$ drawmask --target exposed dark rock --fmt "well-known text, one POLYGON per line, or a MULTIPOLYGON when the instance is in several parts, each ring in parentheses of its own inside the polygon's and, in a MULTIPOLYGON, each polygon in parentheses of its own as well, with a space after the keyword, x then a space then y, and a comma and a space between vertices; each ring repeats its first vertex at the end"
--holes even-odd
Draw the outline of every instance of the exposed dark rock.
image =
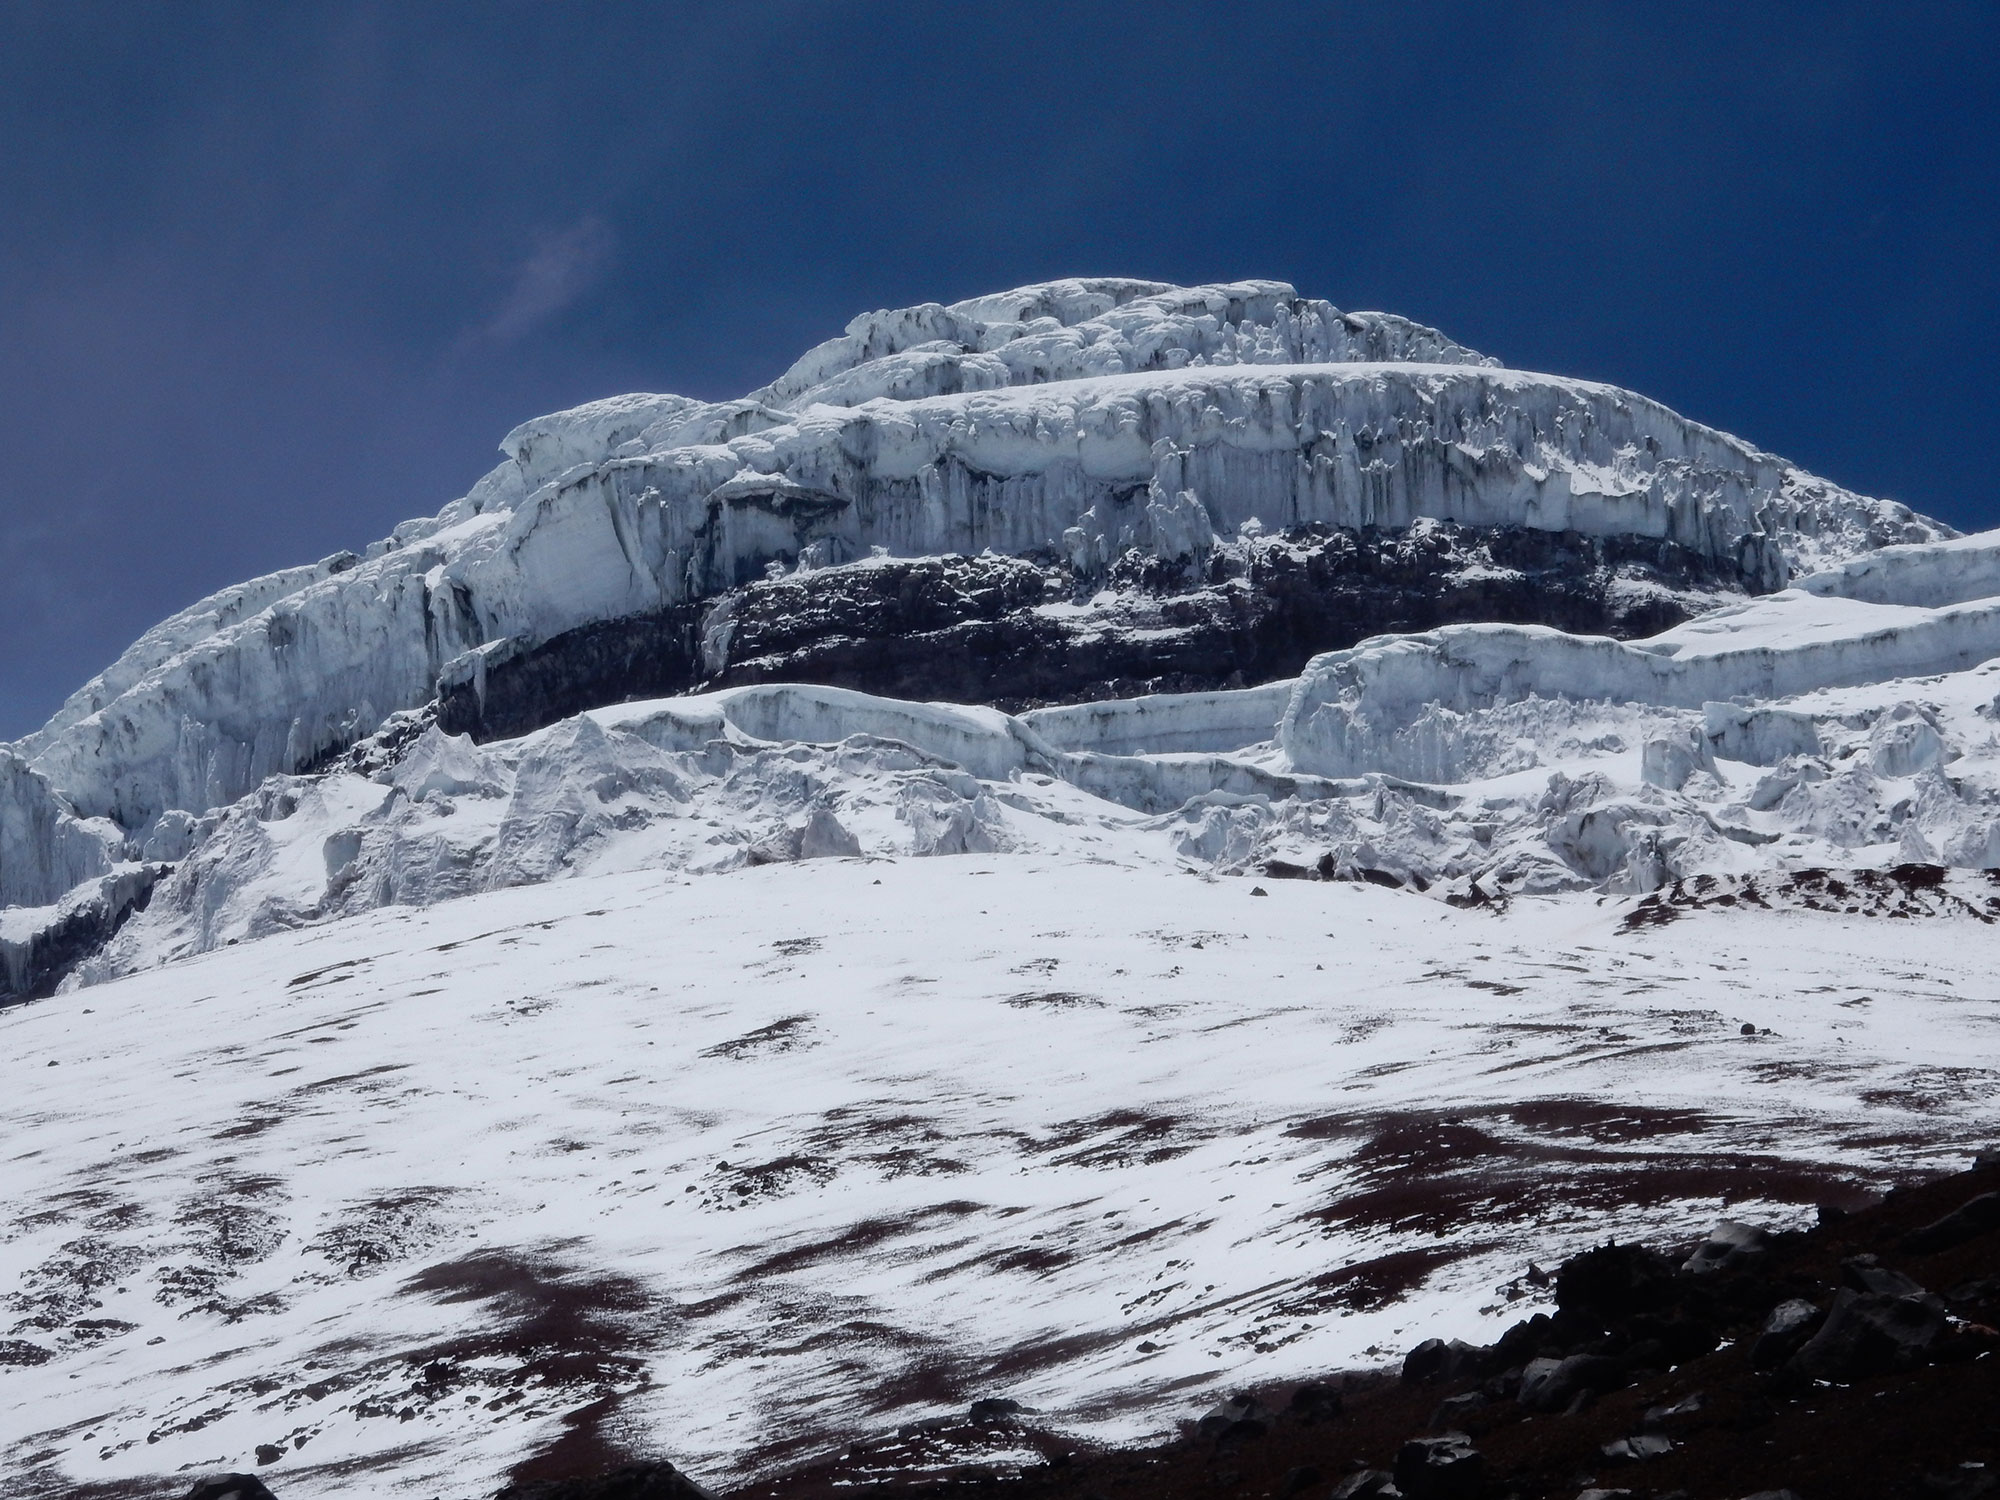
POLYGON ((1717 1225, 1708 1238, 1684 1264, 1683 1269, 1698 1274, 1740 1268, 1754 1263, 1768 1253, 1771 1235, 1759 1228, 1725 1219, 1717 1225))
POLYGON ((1779 1304, 1768 1316, 1751 1351, 1751 1361, 1754 1369, 1772 1369, 1784 1363, 1811 1337, 1821 1321, 1821 1310, 1814 1302, 1801 1298, 1793 1298, 1779 1304))
POLYGON ((1027 1410, 1020 1402, 1007 1398, 985 1398, 972 1402, 968 1412, 968 1420, 976 1424, 1002 1424, 1020 1416, 1027 1410))
POLYGON ((1114 565, 1108 578, 1081 578, 1056 558, 983 555, 870 560, 747 583, 698 604, 580 627, 529 647, 489 649, 478 668, 440 684, 439 726, 483 740, 516 736, 594 706, 691 690, 773 681, 821 683, 898 697, 992 704, 1009 710, 1146 693, 1244 686, 1297 674, 1312 656, 1377 634, 1474 621, 1547 624, 1570 631, 1637 637, 1669 627, 1723 596, 1761 589, 1760 577, 1660 540, 1430 523, 1404 532, 1308 527, 1218 550, 1199 579, 1134 552, 1114 565))
POLYGON ((2000 1460, 2000 1235, 1981 1235, 1906 1263, 1899 1249, 1914 1234, 2000 1186, 2000 1161, 1954 1179, 1909 1186, 1811 1230, 1771 1233, 1756 1255, 1693 1272, 1688 1246, 1669 1254, 1617 1242, 1583 1253, 1540 1280, 1558 1290, 1557 1307, 1521 1321, 1485 1350, 1433 1341, 1411 1352, 1408 1380, 1387 1371, 1343 1373, 1339 1419, 1317 1421, 1315 1387, 1238 1394, 1177 1440, 1144 1448, 1094 1448, 1024 1418, 997 1430, 953 1420, 920 1452, 883 1441, 733 1492, 733 1500, 835 1500, 854 1495, 925 1497, 977 1493, 1019 1500, 1487 1500, 1649 1495, 1661 1500, 1757 1495, 1824 1500, 1993 1500, 2000 1460), (1809 1339, 1868 1373, 1826 1384, 1782 1363, 1809 1339), (1045 1462, 984 1463, 996 1443, 1042 1453, 1045 1462), (1915 1287, 1918 1276, 1949 1288, 1941 1297, 1915 1287), (1544 1408, 1550 1380, 1569 1399, 1544 1408))
POLYGON ((1487 1396, 1482 1391, 1472 1390, 1450 1397, 1440 1404, 1430 1419, 1429 1426, 1436 1431, 1456 1430, 1464 1425, 1467 1418, 1489 1404, 1487 1396))
POLYGON ((1331 1386, 1319 1383, 1308 1383, 1295 1389, 1288 1405, 1289 1415, 1306 1424, 1332 1420, 1342 1412, 1343 1404, 1339 1391, 1331 1386))
POLYGON ((1253 1395, 1241 1394, 1215 1407, 1202 1417, 1196 1425, 1197 1434, 1222 1446, 1238 1444, 1263 1435, 1271 1430, 1273 1413, 1253 1395))
POLYGON ((1641 1461, 1661 1457, 1674 1450, 1672 1439, 1660 1434, 1638 1434, 1603 1445, 1600 1451, 1605 1458, 1615 1461, 1641 1461))
POLYGON ((1375 1469, 1363 1469, 1340 1482, 1331 1492, 1328 1500, 1375 1500, 1379 1497, 1396 1496, 1398 1492, 1392 1475, 1386 1471, 1375 1469))
POLYGON ((1523 1371, 1517 1399, 1522 1406, 1534 1411, 1553 1412, 1567 1410, 1581 1395, 1618 1389, 1629 1383, 1625 1365, 1617 1359, 1602 1355, 1577 1354, 1562 1358, 1542 1358, 1531 1361, 1523 1371))
POLYGON ((1457 1339, 1447 1341, 1433 1338, 1423 1341, 1405 1355, 1401 1378, 1408 1383, 1423 1384, 1456 1380, 1472 1373, 1480 1367, 1484 1352, 1457 1339))
POLYGON ((1324 1477, 1317 1467, 1310 1465, 1301 1465, 1287 1471, 1280 1481, 1277 1494, 1280 1500, 1287 1500, 1319 1485, 1324 1477))
POLYGON ((1903 1273, 1880 1265, 1876 1256, 1871 1254, 1847 1258, 1842 1263, 1842 1272, 1847 1284, 1857 1291, 1895 1298, 1924 1295, 1924 1288, 1915 1279, 1903 1273))
POLYGON ((196 1482, 184 1500, 276 1500, 270 1490, 254 1476, 233 1473, 207 1478, 196 1482))
POLYGON ((1946 1316, 1942 1302, 1927 1293, 1901 1296, 1859 1292, 1845 1288, 1838 1292, 1821 1328, 1793 1357, 1790 1367, 1813 1379, 1844 1382, 1917 1363, 1944 1329, 1946 1316))
POLYGON ((173 870, 170 864, 156 863, 125 866, 73 891, 53 912, 49 923, 21 941, 0 942, 0 1003, 51 996, 70 971, 105 944, 132 915, 145 909, 158 882, 173 870))
POLYGON ((1979 1195, 1944 1217, 1911 1233, 1903 1240, 1903 1249, 1915 1253, 1930 1253, 1954 1247, 2000 1228, 2000 1192, 1979 1195))
POLYGON ((1464 1433, 1452 1432, 1435 1437, 1417 1438, 1405 1443, 1397 1453, 1394 1472, 1397 1488, 1412 1500, 1469 1500, 1479 1494, 1485 1478, 1485 1460, 1464 1433))
POLYGON ((1556 1300, 1559 1313, 1570 1323, 1608 1329, 1637 1315, 1654 1312, 1675 1299, 1675 1266, 1669 1258, 1647 1247, 1634 1244, 1607 1244, 1567 1260, 1556 1274, 1556 1300))
POLYGON ((713 1500, 710 1492, 664 1461, 632 1464, 598 1477, 543 1481, 509 1487, 499 1492, 495 1500, 713 1500))

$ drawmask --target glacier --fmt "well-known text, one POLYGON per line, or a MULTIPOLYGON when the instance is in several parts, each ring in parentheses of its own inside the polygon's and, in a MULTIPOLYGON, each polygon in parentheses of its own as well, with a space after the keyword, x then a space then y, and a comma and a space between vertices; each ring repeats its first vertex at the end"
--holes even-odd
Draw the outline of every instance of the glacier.
POLYGON ((1379 1362, 1429 1334, 1484 1339, 1543 1297, 1521 1271, 1620 1231, 1691 1239, 1722 1213, 1778 1225, 1966 1152, 2000 1126, 2000 1077, 1985 1066, 2000 945, 2000 531, 1965 537, 1606 385, 1512 370, 1400 317, 1342 312, 1273 281, 1193 287, 1099 278, 867 315, 740 400, 625 395, 521 424, 468 495, 370 545, 217 592, 151 629, 35 732, 0 749, 0 999, 0 1074, 0 1117, 17 1151, 3 1214, 0 1471, 21 1495, 69 1495, 276 1452, 285 1495, 473 1493, 576 1433, 746 1482, 864 1432, 1006 1393, 1086 1436, 1154 1435, 1225 1390, 1379 1362))
MULTIPOLYGON (((269 778, 253 795, 205 815, 182 855, 116 937, 77 967, 81 983, 312 923, 570 876, 652 868, 715 873, 812 856, 811 830, 832 849, 886 858, 972 852, 1109 853, 1212 875, 1290 872, 1390 879, 1443 900, 1593 890, 1636 896, 1700 874, 1933 863, 1977 870, 2000 865, 2000 599, 1921 608, 1838 597, 1819 574, 1804 586, 1736 605, 1635 643, 1494 624, 1380 639, 1319 657, 1300 678, 1247 689, 1103 701, 1009 713, 977 705, 925 704, 808 684, 770 684, 596 709, 516 739, 479 743, 409 714, 335 764, 307 775, 269 778)), ((1894 565, 1914 573, 1962 547, 1902 548, 1894 565)))
MULTIPOLYGON (((142 842, 166 813, 201 814, 323 760, 503 656, 583 626, 701 602, 773 570, 893 555, 1049 553, 1088 579, 1131 548, 1180 561, 1242 531, 1312 526, 1402 528, 1424 519, 1663 539, 1739 570, 1760 589, 1881 545, 1936 540, 1948 531, 1894 504, 1863 499, 1631 393, 1592 383, 1505 370, 1432 331, 1383 314, 1346 314, 1273 281, 1187 288, 1094 279, 863 317, 762 391, 721 404, 670 396, 623 396, 522 425, 502 443, 508 458, 461 499, 370 547, 225 591, 158 626, 10 752, 31 774, 8 776, 6 822, 58 823, 66 846, 103 818, 142 842)), ((0 902, 43 902, 59 861, 48 854, 0 861, 0 902)))

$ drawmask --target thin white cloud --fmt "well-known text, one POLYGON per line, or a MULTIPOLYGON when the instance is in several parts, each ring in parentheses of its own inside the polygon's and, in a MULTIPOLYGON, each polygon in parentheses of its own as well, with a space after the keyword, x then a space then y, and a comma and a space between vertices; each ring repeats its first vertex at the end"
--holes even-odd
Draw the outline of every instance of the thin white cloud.
POLYGON ((615 250, 615 236, 611 228, 595 215, 587 215, 565 229, 540 236, 534 249, 521 264, 509 292, 479 330, 479 341, 492 345, 509 345, 551 320, 589 291, 602 278, 615 250))

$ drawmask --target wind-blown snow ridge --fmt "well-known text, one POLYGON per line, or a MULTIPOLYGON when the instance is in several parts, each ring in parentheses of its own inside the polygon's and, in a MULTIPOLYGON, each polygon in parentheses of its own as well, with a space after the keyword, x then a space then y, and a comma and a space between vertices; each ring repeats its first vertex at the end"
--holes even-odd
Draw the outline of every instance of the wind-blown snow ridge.
MULTIPOLYGON (((1886 543, 1932 540, 1946 532, 1900 506, 1860 498, 1632 394, 1585 382, 1505 371, 1429 329, 1383 314, 1346 314, 1273 281, 1181 288, 1136 280, 1060 281, 963 303, 866 315, 767 388, 730 403, 631 395, 542 418, 508 434, 508 460, 434 518, 407 523, 360 559, 344 555, 225 591, 156 628, 11 753, 22 763, 5 777, 6 820, 39 826, 109 818, 124 838, 143 845, 163 816, 203 814, 370 734, 389 715, 430 701, 442 676, 477 680, 487 656, 588 624, 702 600, 768 570, 889 553, 1039 552, 1067 558, 1084 577, 1129 547, 1186 558, 1246 524, 1405 526, 1421 517, 1668 538, 1777 586, 1788 573, 1886 543)), ((0 854, 0 902, 46 902, 55 870, 87 876, 117 856, 98 828, 98 860, 0 854)))

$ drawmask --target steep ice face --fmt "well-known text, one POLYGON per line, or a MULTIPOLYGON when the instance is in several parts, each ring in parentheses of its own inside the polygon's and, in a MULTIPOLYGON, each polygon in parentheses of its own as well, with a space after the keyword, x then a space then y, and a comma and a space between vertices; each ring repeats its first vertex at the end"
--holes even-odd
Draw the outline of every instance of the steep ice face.
MULTIPOLYGON (((653 395, 619 397, 522 425, 503 444, 509 460, 434 518, 409 522, 358 560, 345 556, 228 590, 153 630, 17 749, 77 818, 107 818, 141 841, 167 812, 205 813, 370 733, 387 715, 426 703, 455 658, 694 601, 801 559, 993 551, 1075 556, 1091 567, 1131 547, 1185 560, 1245 526, 1407 526, 1422 517, 1673 539, 1777 587, 1791 571, 1886 543, 1934 539, 1944 530, 1899 507, 1854 496, 1641 398, 1603 386, 1503 370, 1431 330, 1382 314, 1345 314, 1272 281, 1180 289, 1146 281, 1065 281, 957 304, 868 314, 768 387, 732 403, 653 395)), ((0 861, 0 902, 36 899, 49 855, 0 861)), ((35 817, 12 785, 9 817, 35 817)))
POLYGON ((52 903, 78 883, 106 872, 112 860, 110 849, 118 835, 117 829, 80 820, 44 777, 20 757, 0 749, 0 871, 5 873, 9 905, 38 906, 52 903))

